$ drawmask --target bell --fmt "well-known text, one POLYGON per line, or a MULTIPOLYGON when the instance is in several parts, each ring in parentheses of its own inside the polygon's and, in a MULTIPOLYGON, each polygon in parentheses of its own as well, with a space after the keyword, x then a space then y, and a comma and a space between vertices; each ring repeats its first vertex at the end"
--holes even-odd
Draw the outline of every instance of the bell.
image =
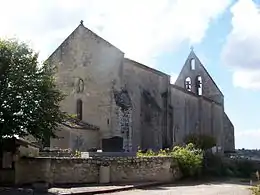
POLYGON ((199 80, 197 80, 196 85, 197 88, 201 88, 202 82, 199 80))

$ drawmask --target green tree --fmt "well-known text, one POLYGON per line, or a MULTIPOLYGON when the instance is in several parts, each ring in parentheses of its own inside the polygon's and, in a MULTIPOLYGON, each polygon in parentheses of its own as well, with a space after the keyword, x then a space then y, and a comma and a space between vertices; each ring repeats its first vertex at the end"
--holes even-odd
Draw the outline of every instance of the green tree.
POLYGON ((216 146, 216 139, 213 137, 208 135, 198 134, 190 134, 185 137, 184 141, 186 144, 191 143, 193 143, 194 144, 196 148, 201 148, 199 149, 205 150, 209 149, 215 146, 216 146))
POLYGON ((36 53, 24 43, 22 43, 16 40, 0 40, 0 140, 2 141, 3 137, 17 135, 21 137, 32 135, 39 141, 43 141, 55 136, 55 130, 59 124, 64 120, 65 114, 60 110, 59 105, 60 102, 65 96, 55 87, 54 68, 46 63, 42 64, 38 64, 38 54, 36 53))

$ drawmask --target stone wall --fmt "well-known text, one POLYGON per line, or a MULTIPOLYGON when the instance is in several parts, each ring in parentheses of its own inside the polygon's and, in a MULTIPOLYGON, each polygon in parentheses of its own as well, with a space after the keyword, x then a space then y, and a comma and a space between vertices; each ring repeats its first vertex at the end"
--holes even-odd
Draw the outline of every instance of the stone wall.
POLYGON ((155 157, 153 158, 124 158, 117 160, 111 161, 110 178, 111 182, 135 182, 150 181, 167 182, 175 180, 180 177, 180 172, 178 168, 177 163, 170 157, 155 157))
POLYGON ((180 178, 181 174, 176 162, 171 157, 148 157, 144 158, 130 157, 111 157, 109 158, 95 158, 91 159, 73 158, 22 158, 17 162, 15 167, 16 171, 15 176, 15 181, 18 185, 43 181, 53 184, 65 184, 94 183, 98 183, 100 174, 100 166, 103 165, 109 166, 110 170, 110 182, 118 183, 125 182, 155 181, 162 182, 166 182, 173 181, 180 178))
POLYGON ((202 94, 207 97, 223 105, 224 103, 224 97, 222 93, 219 89, 217 85, 207 71, 193 51, 192 51, 188 57, 175 83, 175 85, 176 85, 180 87, 185 88, 185 81, 188 76, 191 80, 191 91, 195 93, 197 93, 197 85, 196 81, 199 75, 202 79, 202 94), (193 70, 191 67, 192 61, 194 61, 195 66, 193 70))
POLYGON ((133 142, 132 145, 133 151, 136 151, 139 145, 142 149, 148 149, 150 148, 155 150, 162 148, 165 143, 166 137, 167 139, 166 133, 167 129, 166 122, 162 119, 166 118, 164 114, 167 107, 164 101, 163 93, 167 93, 169 84, 169 76, 166 74, 129 59, 124 59, 123 68, 123 84, 127 90, 131 100, 132 106, 132 138, 133 142))
POLYGON ((197 95, 193 93, 174 85, 171 85, 171 100, 173 116, 171 120, 173 124, 171 128, 173 133, 173 144, 181 144, 187 134, 199 133, 208 135, 212 135, 216 138, 218 146, 223 146, 223 141, 224 137, 222 131, 223 133, 223 115, 224 113, 221 105, 213 102, 213 101, 205 97, 197 95))
POLYGON ((231 152, 235 151, 235 140, 234 131, 234 127, 232 123, 226 114, 225 112, 224 117, 224 128, 225 136, 224 145, 225 151, 227 151, 231 152))
POLYGON ((120 50, 88 29, 81 23, 53 53, 48 60, 52 65, 57 67, 56 81, 61 90, 67 94, 66 98, 61 104, 61 109, 71 114, 76 114, 77 110, 76 104, 78 100, 82 100, 82 114, 82 120, 90 123, 101 128, 98 135, 90 132, 89 136, 92 145, 109 152, 136 152, 139 145, 142 149, 151 149, 156 150, 167 147, 171 147, 173 143, 183 142, 183 136, 191 132, 204 131, 217 135, 218 144, 222 146, 224 143, 223 135, 229 133, 228 136, 232 136, 232 126, 226 123, 225 129, 228 132, 223 132, 224 109, 224 96, 212 78, 193 51, 189 55, 175 83, 175 90, 170 86, 170 76, 164 73, 129 59, 124 58, 124 53, 120 50), (185 80, 190 77, 190 93, 186 93, 185 80), (196 96, 198 85, 202 90, 202 98, 196 96), (116 145, 111 139, 119 139, 116 145), (103 147, 103 145, 112 145, 113 147, 103 147), (197 82, 199 77, 201 78, 201 83, 197 82), (194 68, 190 65, 194 62, 194 68))
POLYGON ((63 125, 62 124, 62 128, 60 128, 57 132, 56 130, 56 135, 60 138, 51 138, 50 141, 50 147, 53 148, 67 149, 69 148, 73 150, 86 151, 87 151, 92 148, 98 148, 99 146, 99 132, 98 130, 84 129, 80 129, 67 127, 63 125))
POLYGON ((113 92, 112 87, 119 90, 121 86, 121 69, 124 53, 105 40, 98 36, 88 29, 81 23, 54 52, 49 58, 48 61, 57 68, 56 81, 58 86, 67 96, 61 103, 61 108, 62 110, 71 114, 77 114, 77 100, 82 99, 82 120, 96 126, 100 127, 100 140, 96 140, 101 143, 101 138, 109 138, 113 136, 113 130, 117 129, 117 126, 115 112, 113 105, 113 92))

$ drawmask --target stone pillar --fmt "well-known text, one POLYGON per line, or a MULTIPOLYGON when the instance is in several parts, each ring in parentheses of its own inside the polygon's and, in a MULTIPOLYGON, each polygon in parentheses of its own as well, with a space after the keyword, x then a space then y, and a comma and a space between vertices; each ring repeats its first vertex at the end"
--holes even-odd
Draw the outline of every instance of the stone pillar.
POLYGON ((110 182, 110 166, 108 165, 106 166, 102 165, 100 166, 99 175, 99 183, 101 184, 105 184, 110 182))

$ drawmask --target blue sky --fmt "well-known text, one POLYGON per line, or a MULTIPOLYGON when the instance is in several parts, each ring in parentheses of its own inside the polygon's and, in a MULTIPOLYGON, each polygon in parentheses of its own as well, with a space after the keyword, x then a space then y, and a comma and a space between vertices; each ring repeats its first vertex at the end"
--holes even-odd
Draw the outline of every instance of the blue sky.
POLYGON ((190 46, 193 45, 195 52, 225 95, 225 110, 235 126, 236 148, 260 148, 260 121, 258 113, 260 109, 260 105, 257 101, 260 95, 260 0, 149 0, 29 0, 20 1, 12 0, 6 1, 0 0, 1 6, 0 20, 1 24, 0 37, 15 37, 28 42, 35 50, 40 52, 40 59, 46 59, 56 48, 79 24, 80 20, 84 20, 84 25, 124 51, 127 57, 163 71, 171 75, 173 82, 180 71, 190 51, 190 46), (13 8, 13 4, 18 5, 13 8))

